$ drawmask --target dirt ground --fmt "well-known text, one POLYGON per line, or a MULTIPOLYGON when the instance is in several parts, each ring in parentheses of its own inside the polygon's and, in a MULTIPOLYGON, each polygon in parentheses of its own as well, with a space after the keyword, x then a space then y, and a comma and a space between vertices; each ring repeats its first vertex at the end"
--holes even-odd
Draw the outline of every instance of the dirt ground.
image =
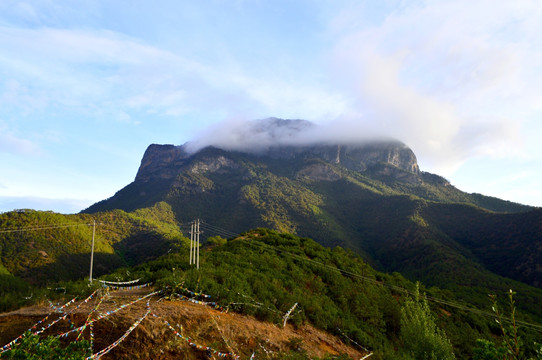
MULTIPOLYGON (((149 289, 137 291, 112 291, 109 296, 100 302, 100 298, 96 297, 84 304, 77 302, 64 309, 68 316, 45 331, 42 335, 58 335, 84 324, 89 319, 101 318, 93 323, 94 345, 94 353, 116 342, 135 322, 143 317, 147 311, 147 299, 151 312, 124 340, 103 358, 108 359, 205 359, 232 358, 232 356, 220 357, 216 352, 239 355, 239 359, 250 359, 254 353, 253 359, 274 359, 278 352, 291 350, 306 351, 311 358, 332 355, 346 354, 353 359, 359 359, 367 355, 365 351, 347 346, 338 338, 306 325, 297 328, 287 324, 285 329, 278 325, 259 321, 249 316, 215 310, 208 306, 180 300, 170 301, 154 296, 139 301, 130 306, 126 305, 150 293, 149 289), (124 305, 126 306, 114 314, 106 315, 124 305), (166 324, 171 325, 178 335, 166 324), (188 337, 193 344, 189 344, 188 337)), ((7 344, 46 316, 52 314, 37 329, 50 323, 61 316, 48 305, 36 305, 0 315, 0 346, 7 344)), ((73 332, 66 338, 73 341, 77 336, 78 332, 73 332)), ((82 336, 86 339, 90 338, 88 326, 82 336)))

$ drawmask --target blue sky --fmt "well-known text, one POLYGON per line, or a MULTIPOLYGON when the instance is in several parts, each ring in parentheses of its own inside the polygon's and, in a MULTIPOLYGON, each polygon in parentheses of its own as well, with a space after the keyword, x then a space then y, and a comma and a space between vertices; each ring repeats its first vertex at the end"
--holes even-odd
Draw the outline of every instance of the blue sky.
POLYGON ((40 0, 18 1, 2 0, 0 10, 0 212, 25 207, 71 214, 112 195, 133 180, 144 152, 149 143, 180 144, 206 136, 209 141, 236 129, 239 122, 269 117, 302 118, 322 125, 339 138, 385 135, 398 138, 415 150, 421 169, 447 177, 457 188, 542 207, 542 39, 539 35, 542 7, 539 1, 361 1, 302 1, 258 0, 162 1, 40 0))

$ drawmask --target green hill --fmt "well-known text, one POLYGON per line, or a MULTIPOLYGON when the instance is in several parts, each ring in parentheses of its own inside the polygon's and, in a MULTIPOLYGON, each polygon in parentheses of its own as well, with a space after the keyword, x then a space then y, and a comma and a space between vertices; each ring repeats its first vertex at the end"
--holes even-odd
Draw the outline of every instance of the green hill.
POLYGON ((95 247, 93 275, 98 276, 108 273, 119 267, 143 262, 157 257, 165 253, 170 249, 176 249, 185 241, 169 205, 157 202, 152 208, 140 209, 131 213, 118 210, 94 214, 63 215, 51 212, 28 210, 21 210, 0 214, 0 285, 5 292, 25 292, 31 284, 43 287, 60 280, 74 280, 89 276, 92 235, 95 221, 95 247))

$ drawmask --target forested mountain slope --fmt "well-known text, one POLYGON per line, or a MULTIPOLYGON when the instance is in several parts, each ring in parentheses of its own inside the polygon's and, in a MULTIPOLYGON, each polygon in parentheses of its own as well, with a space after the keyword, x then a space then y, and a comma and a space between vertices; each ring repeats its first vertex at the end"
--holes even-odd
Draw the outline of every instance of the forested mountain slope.
POLYGON ((308 236, 327 246, 340 245, 354 250, 379 269, 385 271, 400 271, 413 279, 418 278, 435 285, 498 285, 492 273, 512 278, 536 286, 541 285, 542 269, 536 265, 536 259, 542 257, 540 209, 477 194, 464 193, 440 176, 419 171, 414 153, 402 143, 393 141, 350 144, 283 145, 253 152, 224 150, 209 146, 191 154, 187 146, 151 145, 145 153, 135 180, 110 198, 95 204, 84 211, 88 213, 116 209, 130 211, 164 201, 171 205, 177 220, 182 224, 198 218, 228 229, 234 233, 261 226, 308 236))

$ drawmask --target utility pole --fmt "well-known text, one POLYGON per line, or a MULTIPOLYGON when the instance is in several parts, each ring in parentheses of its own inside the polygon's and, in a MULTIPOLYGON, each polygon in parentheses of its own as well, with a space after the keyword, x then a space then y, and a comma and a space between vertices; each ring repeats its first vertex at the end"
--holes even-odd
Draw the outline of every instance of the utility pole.
POLYGON ((196 226, 197 226, 196 230, 197 246, 196 251, 197 249, 197 261, 196 268, 199 269, 199 260, 200 242, 200 221, 201 220, 197 219, 196 226))
POLYGON ((190 235, 190 258, 189 265, 196 265, 196 268, 199 269, 199 259, 200 237, 200 220, 198 219, 191 222, 190 235))
POLYGON ((189 263, 191 266, 194 262, 193 250, 194 248, 193 244, 194 238, 194 222, 191 222, 190 235, 190 259, 189 263))
POLYGON ((91 250, 90 269, 89 282, 91 282, 92 284, 93 278, 93 263, 94 251, 95 235, 95 231, 96 223, 94 219, 93 224, 92 241, 91 246, 91 250))

